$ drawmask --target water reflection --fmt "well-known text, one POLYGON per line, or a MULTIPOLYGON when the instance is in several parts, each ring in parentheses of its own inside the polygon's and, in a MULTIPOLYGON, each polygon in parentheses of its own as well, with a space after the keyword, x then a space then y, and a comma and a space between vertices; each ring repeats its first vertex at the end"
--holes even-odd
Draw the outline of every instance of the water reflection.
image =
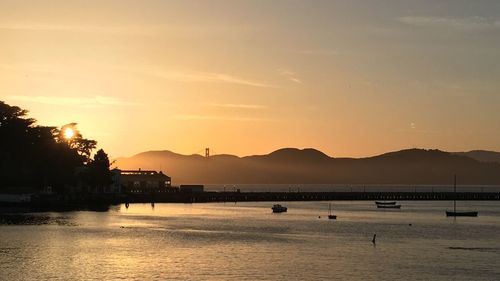
POLYGON ((15 214, 11 213, 0 215, 0 279, 11 280, 84 279, 107 280, 120 278, 127 280, 177 279, 214 280, 379 280, 388 278, 398 280, 495 280, 500 274, 500 269, 490 261, 500 260, 500 224, 498 220, 500 208, 497 202, 467 202, 468 206, 480 209, 482 216, 477 218, 457 218, 456 222, 446 217, 444 211, 450 202, 404 202, 404 208, 396 212, 379 211, 372 202, 335 202, 335 214, 339 216, 337 221, 328 220, 324 215, 330 202, 285 202, 290 212, 277 215, 271 212, 272 202, 246 202, 242 203, 174 204, 135 204, 112 206, 108 212, 79 211, 62 213, 15 214), (376 248, 371 242, 376 232, 376 248))
POLYGON ((70 220, 70 218, 62 216, 55 216, 32 214, 0 214, 0 225, 51 225, 72 226, 77 225, 70 220))

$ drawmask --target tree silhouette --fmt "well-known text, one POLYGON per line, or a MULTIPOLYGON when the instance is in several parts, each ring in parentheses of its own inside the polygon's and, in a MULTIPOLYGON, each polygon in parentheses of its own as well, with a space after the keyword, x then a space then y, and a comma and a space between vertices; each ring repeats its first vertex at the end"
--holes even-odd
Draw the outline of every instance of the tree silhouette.
POLYGON ((112 181, 111 177, 111 173, 109 169, 110 163, 108 156, 103 149, 99 149, 96 153, 93 160, 88 163, 89 184, 92 186, 102 188, 110 185, 112 181))
MULTIPOLYGON (((36 119, 26 117, 28 111, 16 106, 11 106, 0 100, 0 191, 15 188, 14 192, 20 188, 42 188, 46 186, 52 186, 56 191, 66 192, 68 187, 76 183, 75 169, 82 166, 89 161, 92 150, 96 148, 96 141, 83 138, 78 131, 72 139, 64 141, 61 137, 61 131, 54 127, 36 125, 36 119)), ((74 127, 77 123, 69 123, 74 127)))
POLYGON ((83 163, 89 163, 92 151, 96 148, 97 143, 95 140, 85 139, 77 128, 77 123, 70 123, 63 126, 58 130, 56 138, 57 142, 67 144, 71 149, 75 149, 83 158, 83 163), (66 138, 64 134, 67 129, 73 130, 73 135, 70 139, 66 138))

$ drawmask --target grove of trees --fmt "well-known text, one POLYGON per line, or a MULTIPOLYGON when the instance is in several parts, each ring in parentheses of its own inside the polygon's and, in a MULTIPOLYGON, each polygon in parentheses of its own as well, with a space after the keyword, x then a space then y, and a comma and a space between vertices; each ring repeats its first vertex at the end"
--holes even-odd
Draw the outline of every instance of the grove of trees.
POLYGON ((17 106, 11 106, 0 100, 0 191, 25 188, 40 189, 50 186, 57 192, 63 193, 68 191, 68 187, 77 185, 77 168, 85 171, 84 179, 88 185, 105 185, 111 182, 108 157, 102 149, 98 151, 93 159, 91 158, 92 152, 96 148, 97 142, 83 137, 77 129, 75 123, 70 123, 60 128, 37 125, 36 120, 27 116, 28 111, 17 106), (64 131, 70 127, 72 134, 71 138, 65 137, 64 131))

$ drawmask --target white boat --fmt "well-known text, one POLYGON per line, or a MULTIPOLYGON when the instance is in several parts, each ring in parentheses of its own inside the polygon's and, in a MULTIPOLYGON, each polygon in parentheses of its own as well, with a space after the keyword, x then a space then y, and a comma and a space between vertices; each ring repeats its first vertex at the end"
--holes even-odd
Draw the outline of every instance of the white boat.
POLYGON ((276 204, 272 206, 273 213, 278 213, 287 212, 287 207, 283 206, 279 204, 276 204))
POLYGON ((396 201, 375 201, 375 204, 378 205, 396 205, 396 201))
POLYGON ((381 205, 379 204, 378 203, 377 208, 392 209, 400 209, 401 207, 401 205, 381 205))
POLYGON ((395 201, 375 201, 377 208, 394 209, 400 209, 401 207, 402 206, 395 201))

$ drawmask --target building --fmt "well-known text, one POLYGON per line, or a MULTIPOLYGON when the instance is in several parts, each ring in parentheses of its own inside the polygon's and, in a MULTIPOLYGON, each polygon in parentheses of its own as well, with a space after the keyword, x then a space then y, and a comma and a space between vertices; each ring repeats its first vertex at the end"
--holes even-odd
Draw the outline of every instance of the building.
POLYGON ((113 169, 113 185, 121 187, 122 192, 129 193, 154 193, 173 192, 174 190, 171 185, 171 178, 163 173, 161 170, 160 172, 149 170, 125 170, 113 169))

